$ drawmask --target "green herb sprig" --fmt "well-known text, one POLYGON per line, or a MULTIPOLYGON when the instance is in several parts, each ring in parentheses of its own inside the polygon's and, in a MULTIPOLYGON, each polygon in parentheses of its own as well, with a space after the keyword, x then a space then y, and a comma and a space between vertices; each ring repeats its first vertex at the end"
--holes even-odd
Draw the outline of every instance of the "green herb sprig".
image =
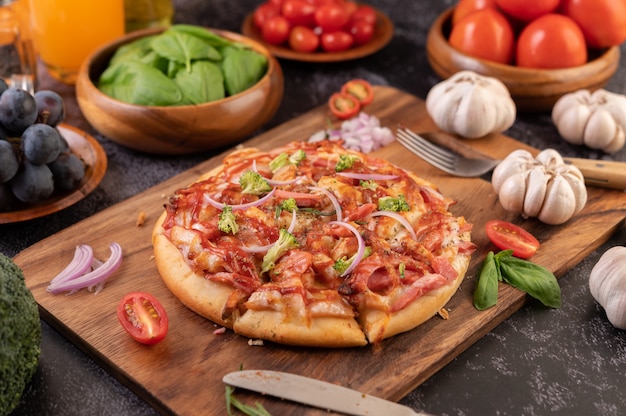
POLYGON ((505 250, 496 254, 489 252, 486 257, 480 272, 479 279, 473 297, 475 309, 484 310, 493 306, 497 303, 498 287, 498 282, 503 281, 527 293, 548 307, 557 308, 561 307, 561 290, 554 274, 545 268, 529 261, 514 257, 511 250, 505 250))
POLYGON ((226 385, 225 388, 226 404, 228 415, 232 416, 233 414, 230 407, 234 407, 241 411, 244 414, 250 416, 271 416, 271 414, 265 409, 261 403, 257 402, 253 405, 249 405, 245 404, 240 401, 233 395, 234 391, 233 387, 226 385))

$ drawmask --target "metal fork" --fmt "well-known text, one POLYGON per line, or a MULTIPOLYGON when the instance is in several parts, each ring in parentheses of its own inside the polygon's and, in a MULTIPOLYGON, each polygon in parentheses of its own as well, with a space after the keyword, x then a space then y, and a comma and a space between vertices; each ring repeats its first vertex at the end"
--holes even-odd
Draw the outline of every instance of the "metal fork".
POLYGON ((480 176, 488 172, 496 166, 501 161, 492 159, 468 158, 452 151, 437 145, 429 141, 410 130, 405 128, 397 128, 397 139, 401 144, 420 158, 443 171, 456 176, 467 177, 473 177, 480 176))

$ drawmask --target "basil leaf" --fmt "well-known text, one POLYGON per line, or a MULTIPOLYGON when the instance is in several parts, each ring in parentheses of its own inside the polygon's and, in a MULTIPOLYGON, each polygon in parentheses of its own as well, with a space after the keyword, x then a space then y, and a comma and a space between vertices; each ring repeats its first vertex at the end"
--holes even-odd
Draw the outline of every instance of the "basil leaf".
POLYGON ((217 50, 199 38, 180 32, 168 30, 153 39, 150 45, 158 54, 172 61, 185 64, 188 72, 190 69, 192 60, 206 59, 221 60, 221 55, 217 50))
POLYGON ((499 259, 501 273, 504 281, 519 289, 524 291, 541 302, 546 306, 558 309, 561 305, 561 290, 556 278, 553 273, 543 267, 531 262, 511 256, 507 256, 499 259))
POLYGON ((497 302, 498 288, 499 274, 498 267, 495 260, 494 254, 491 250, 487 255, 484 261, 480 272, 478 281, 473 296, 474 307, 479 310, 484 310, 494 306, 497 302))
POLYGON ((118 48, 112 57, 109 63, 109 67, 119 62, 126 61, 143 61, 146 55, 154 52, 150 46, 152 41, 157 35, 151 35, 139 39, 124 45, 118 48))
POLYGON ((191 72, 183 71, 178 71, 174 80, 181 90, 185 98, 185 102, 192 104, 197 104, 204 103, 221 99, 225 97, 224 85, 224 81, 221 69, 215 64, 209 61, 197 61, 191 64, 191 72))
POLYGON ((174 105, 179 103, 183 98, 182 92, 175 82, 158 70, 150 66, 130 61, 132 62, 122 62, 108 68, 103 72, 99 80, 99 89, 108 95, 118 100, 137 105, 160 106, 174 105))
POLYGON ((267 70, 267 59, 262 55, 254 51, 246 49, 239 49, 231 47, 223 49, 224 59, 222 65, 224 76, 226 92, 230 95, 234 95, 247 89, 258 82, 265 74, 267 70))

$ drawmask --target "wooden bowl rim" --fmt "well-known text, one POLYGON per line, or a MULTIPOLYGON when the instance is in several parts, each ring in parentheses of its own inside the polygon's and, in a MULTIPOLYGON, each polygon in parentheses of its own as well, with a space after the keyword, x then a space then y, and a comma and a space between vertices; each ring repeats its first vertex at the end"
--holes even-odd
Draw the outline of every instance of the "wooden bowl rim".
POLYGON ((268 61, 268 66, 265 75, 251 87, 237 94, 229 96, 219 100, 198 104, 163 106, 148 106, 132 104, 116 99, 105 94, 96 86, 96 80, 108 65, 110 59, 118 48, 143 37, 164 32, 165 28, 152 28, 134 31, 105 44, 93 51, 83 63, 79 71, 77 85, 82 84, 88 95, 94 95, 104 102, 132 111, 143 109, 178 111, 183 112, 192 109, 207 109, 236 100, 263 87, 266 83, 271 82, 272 75, 277 71, 281 71, 278 61, 265 46, 250 38, 237 33, 220 29, 203 27, 208 30, 232 41, 246 44, 256 51, 264 55, 268 61), (93 68, 94 62, 102 59, 107 63, 97 74, 93 68))
POLYGON ((455 7, 450 7, 439 15, 428 31, 428 37, 432 42, 436 43, 437 47, 432 49, 442 52, 438 55, 443 55, 458 56, 469 62, 474 61, 478 65, 498 72, 498 76, 508 76, 525 77, 540 73, 544 76, 551 75, 560 79, 567 75, 568 72, 574 72, 580 76, 581 71, 595 74, 597 66, 604 66, 609 61, 611 62, 619 60, 619 46, 613 46, 604 50, 597 51, 593 51, 594 58, 581 65, 573 67, 550 69, 532 68, 518 67, 514 65, 503 64, 475 57, 464 53, 450 46, 444 33, 444 25, 448 23, 451 19, 455 7))

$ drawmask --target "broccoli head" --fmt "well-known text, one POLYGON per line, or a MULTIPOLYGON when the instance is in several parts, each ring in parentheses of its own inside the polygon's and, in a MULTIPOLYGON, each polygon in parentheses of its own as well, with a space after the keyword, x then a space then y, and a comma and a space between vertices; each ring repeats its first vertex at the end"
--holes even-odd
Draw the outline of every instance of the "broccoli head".
POLYGON ((269 166, 273 173, 281 167, 286 165, 290 163, 289 156, 287 153, 283 152, 270 161, 269 166))
POLYGON ((398 197, 394 197, 388 196, 379 198, 378 203, 378 209, 382 211, 392 211, 394 212, 409 211, 410 209, 408 202, 405 199, 404 195, 399 195, 398 197))
POLYGON ((272 190, 272 188, 265 178, 264 178, 257 172, 250 170, 241 175, 239 182, 242 189, 242 193, 246 194, 259 195, 266 193, 272 190))
MULTIPOLYGON (((356 258, 357 253, 356 253, 349 258, 345 256, 336 260, 333 267, 341 276, 345 271, 345 270, 349 268, 356 258)), ((371 255, 372 252, 371 247, 367 246, 364 252, 362 257, 363 259, 371 255)))
POLYGON ((306 154, 304 150, 300 149, 299 149, 290 156, 289 155, 289 160, 291 164, 298 165, 302 160, 306 159, 306 154))
POLYGON ((236 234, 239 230, 235 215, 234 214, 231 207, 228 205, 224 205, 224 207, 220 213, 218 221, 218 226, 219 230, 225 233, 236 234))
POLYGON ((262 266, 262 273, 267 272, 274 268, 276 262, 279 258, 290 250, 299 246, 299 244, 295 237, 285 229, 280 229, 279 237, 275 244, 268 250, 263 259, 262 266))
POLYGON ((37 303, 32 294, 25 284, 23 273, 15 263, 9 258, 0 253, 0 397, 0 416, 9 415, 18 405, 23 392, 38 367, 42 335, 37 303))
POLYGON ((350 154, 342 154, 339 159, 335 167, 335 172, 340 172, 353 166, 355 162, 360 161, 360 159, 358 156, 350 154))

